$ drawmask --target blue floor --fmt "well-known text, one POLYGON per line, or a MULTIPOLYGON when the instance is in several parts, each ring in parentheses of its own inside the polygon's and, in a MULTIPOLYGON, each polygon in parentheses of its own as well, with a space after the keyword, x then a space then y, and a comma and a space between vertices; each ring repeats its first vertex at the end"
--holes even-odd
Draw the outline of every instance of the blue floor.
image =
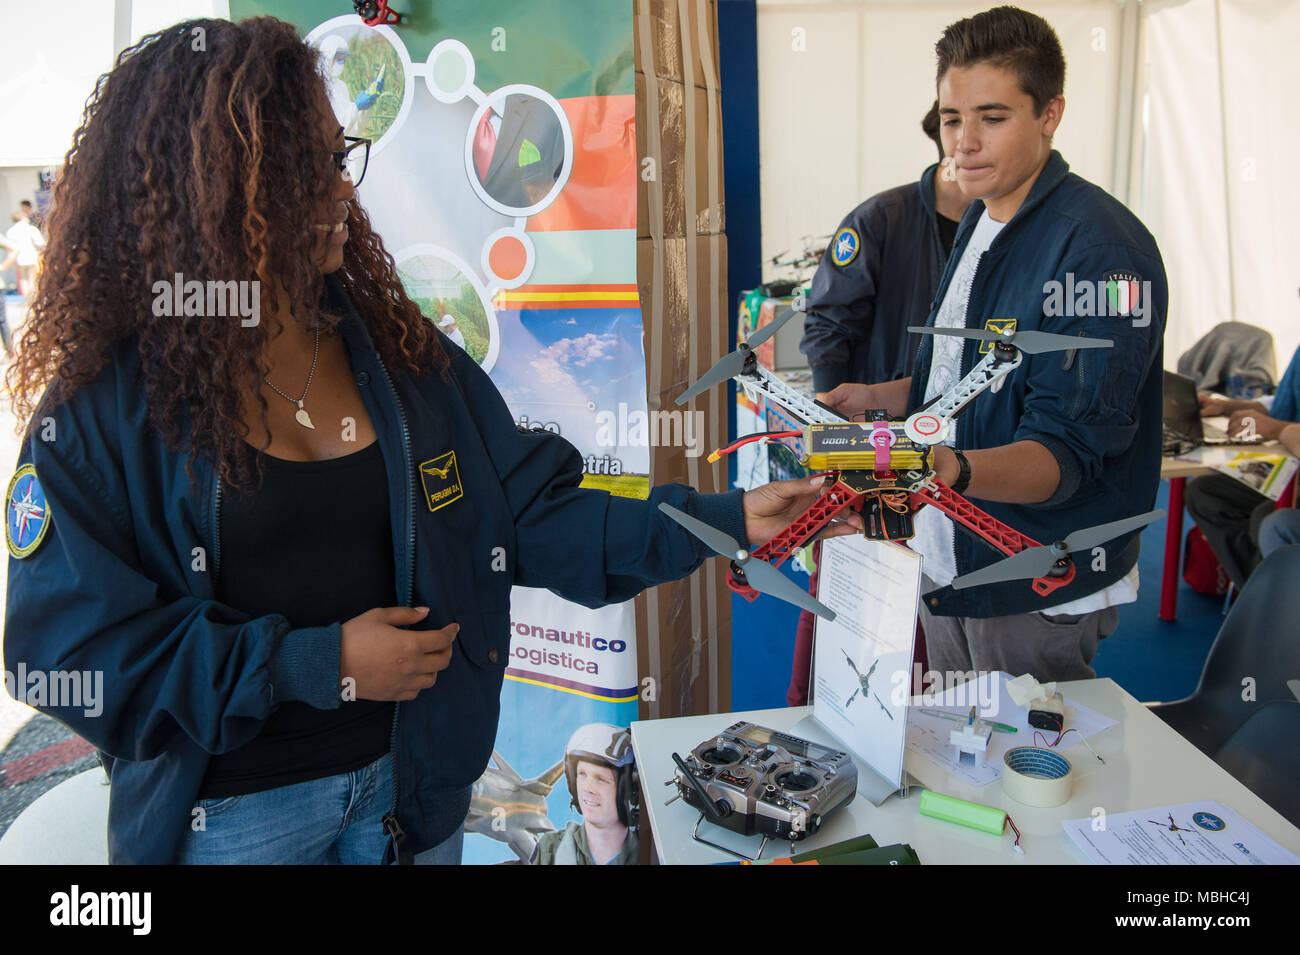
MULTIPOLYGON (((1158 619, 1166 521, 1160 520, 1143 531, 1139 571, 1140 581, 1138 601, 1121 607, 1118 632, 1103 641, 1093 664, 1099 676, 1112 678, 1138 700, 1146 702, 1177 700, 1194 691, 1206 656, 1221 623, 1222 599, 1200 596, 1179 579, 1177 622, 1163 622, 1158 619)), ((787 603, 761 595, 753 604, 732 595, 732 702, 734 711, 785 706, 799 611, 787 603)), ((1168 484, 1163 481, 1156 507, 1167 510, 1168 484)), ((808 576, 788 569, 786 574, 806 588, 808 576)), ((1184 535, 1191 524, 1190 516, 1184 519, 1184 535)))

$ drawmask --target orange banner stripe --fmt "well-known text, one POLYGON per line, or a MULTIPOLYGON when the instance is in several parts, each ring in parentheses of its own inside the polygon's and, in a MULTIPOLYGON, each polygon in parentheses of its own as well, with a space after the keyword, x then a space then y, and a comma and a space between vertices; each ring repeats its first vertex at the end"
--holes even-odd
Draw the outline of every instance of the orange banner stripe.
POLYGON ((623 308, 640 307, 638 302, 622 301, 584 301, 548 302, 514 301, 496 304, 498 309, 519 310, 553 310, 583 308, 623 308))

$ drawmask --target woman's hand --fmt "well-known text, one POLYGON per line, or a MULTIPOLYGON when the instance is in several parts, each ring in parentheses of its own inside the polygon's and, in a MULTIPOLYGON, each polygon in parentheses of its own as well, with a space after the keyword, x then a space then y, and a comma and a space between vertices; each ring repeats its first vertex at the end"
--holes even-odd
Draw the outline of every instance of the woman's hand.
MULTIPOLYGON (((797 518, 823 494, 830 490, 830 483, 823 476, 770 483, 746 492, 743 497, 746 531, 751 549, 756 548, 778 534, 797 518)), ((823 530, 817 539, 826 539, 864 531, 865 527, 861 515, 847 508, 823 530)))
POLYGON ((414 699, 419 691, 433 686, 439 672, 447 668, 451 660, 452 646, 460 626, 455 622, 442 629, 420 631, 399 629, 419 622, 427 616, 428 608, 389 607, 373 609, 341 624, 340 680, 353 679, 355 698, 384 701, 402 701, 414 699))

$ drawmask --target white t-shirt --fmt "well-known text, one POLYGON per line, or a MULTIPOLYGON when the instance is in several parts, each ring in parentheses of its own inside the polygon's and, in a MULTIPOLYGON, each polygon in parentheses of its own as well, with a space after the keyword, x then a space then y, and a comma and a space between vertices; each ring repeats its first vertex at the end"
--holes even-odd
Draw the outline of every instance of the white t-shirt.
POLYGON ((45 240, 41 232, 26 219, 22 219, 14 224, 6 231, 6 237, 12 242, 16 256, 16 264, 20 266, 33 266, 37 264, 39 251, 45 248, 45 240))
MULTIPOLYGON (((982 256, 1005 224, 992 220, 986 208, 981 216, 956 268, 935 320, 936 327, 967 328, 967 307, 973 282, 982 256)), ((949 517, 934 507, 926 506, 915 515, 915 534, 910 547, 922 555, 924 573, 940 587, 950 584, 956 576, 955 555, 955 525, 949 517)), ((934 336, 932 359, 924 400, 928 401, 951 388, 961 377, 960 363, 965 339, 954 336, 934 336)), ((1097 593, 1043 610, 1046 614, 1082 614, 1137 600, 1138 571, 1136 563, 1127 576, 1097 593)), ((945 444, 952 446, 955 442, 950 438, 945 444)))
MULTIPOLYGON (((982 214, 955 270, 935 319, 935 327, 965 328, 967 303, 980 259, 1005 224, 992 220, 986 209, 982 214)), ((917 512, 914 523, 915 534, 910 547, 922 555, 924 573, 939 586, 947 586, 956 576, 953 521, 935 507, 927 506, 917 512)), ((933 353, 924 399, 928 401, 952 388, 961 377, 960 362, 965 339, 954 336, 937 336, 933 337, 933 353)), ((944 444, 953 445, 951 436, 944 444)))

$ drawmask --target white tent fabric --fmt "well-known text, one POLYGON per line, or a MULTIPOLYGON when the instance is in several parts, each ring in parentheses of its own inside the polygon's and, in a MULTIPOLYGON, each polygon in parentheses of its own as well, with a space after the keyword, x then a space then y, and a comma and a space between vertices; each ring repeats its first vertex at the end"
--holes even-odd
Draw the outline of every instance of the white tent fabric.
POLYGON ((1300 344, 1300 244, 1295 227, 1300 218, 1300 194, 1291 178, 1300 141, 1292 99, 1300 84, 1300 62, 1292 47, 1300 35, 1300 4, 1287 0, 1190 0, 1145 5, 1146 85, 1149 97, 1143 187, 1133 206, 1159 240, 1172 285, 1171 312, 1166 339, 1166 364, 1171 367, 1178 355, 1217 323, 1236 319, 1263 327, 1274 333, 1279 376, 1300 344))
POLYGON ((147 33, 180 20, 204 16, 228 16, 228 0, 59 0, 54 17, 37 9, 35 16, 20 9, 20 4, 9 2, 0 13, 0 36, 4 37, 3 62, 0 66, 0 167, 40 167, 60 165, 71 145, 72 136, 80 124, 85 103, 94 90, 99 77, 110 70, 120 48, 126 45, 126 26, 131 44, 147 33))
MULTIPOLYGON (((1300 341, 1300 303, 1297 293, 1300 246, 1293 224, 1300 220, 1300 194, 1287 179, 1287 161, 1300 147, 1288 97, 1300 86, 1300 62, 1287 43, 1300 37, 1300 2, 1281 0, 1075 0, 1018 4, 1045 17, 1058 33, 1067 59, 1066 112, 1055 142, 1075 172, 1118 195, 1140 216, 1160 244, 1170 282, 1171 304, 1165 339, 1166 367, 1214 324, 1234 319, 1266 327, 1275 337, 1280 375, 1300 341)), ((798 244, 801 236, 829 233, 853 206, 879 191, 914 179, 937 155, 918 125, 934 96, 934 44, 946 24, 993 6, 994 2, 781 2, 758 0, 758 30, 762 243, 765 259, 798 244)))
POLYGON ((22 15, 10 9, 3 14, 3 68, 0 72, 0 166, 44 166, 61 164, 71 144, 72 134, 80 124, 84 103, 93 91, 98 77, 110 67, 113 55, 113 4, 91 0, 63 4, 57 17, 22 15))

